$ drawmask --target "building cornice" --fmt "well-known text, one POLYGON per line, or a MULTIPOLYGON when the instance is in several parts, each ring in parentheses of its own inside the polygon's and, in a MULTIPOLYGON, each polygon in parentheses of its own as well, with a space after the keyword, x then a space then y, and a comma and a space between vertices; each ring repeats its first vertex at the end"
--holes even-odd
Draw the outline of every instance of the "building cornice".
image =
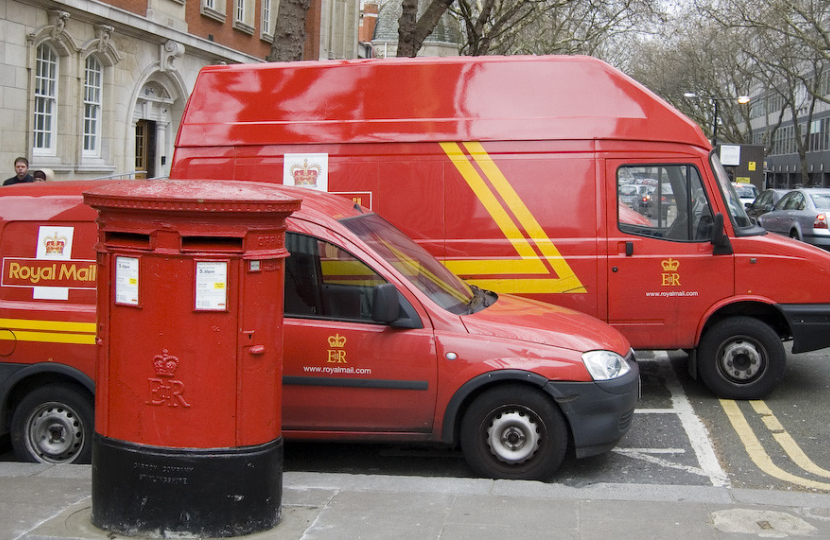
POLYGON ((163 45, 172 40, 184 46, 186 54, 206 59, 211 63, 256 63, 264 60, 222 45, 155 22, 147 18, 96 0, 14 0, 20 3, 48 10, 62 10, 70 13, 71 19, 97 25, 106 24, 114 27, 114 31, 120 34, 133 37, 142 41, 163 45))

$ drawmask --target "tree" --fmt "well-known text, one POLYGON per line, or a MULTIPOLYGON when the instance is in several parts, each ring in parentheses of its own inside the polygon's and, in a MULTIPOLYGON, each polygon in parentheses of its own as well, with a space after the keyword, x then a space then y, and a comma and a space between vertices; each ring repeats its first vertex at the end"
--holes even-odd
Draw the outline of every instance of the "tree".
POLYGON ((738 104, 738 96, 748 95, 755 81, 757 66, 747 60, 743 48, 744 38, 735 31, 725 32, 721 25, 709 17, 701 17, 696 9, 675 14, 670 23, 665 24, 660 39, 644 39, 638 44, 631 44, 631 56, 641 61, 629 65, 628 73, 673 104, 682 112, 698 123, 709 138, 714 138, 714 126, 717 121, 719 140, 735 143, 743 143, 752 141, 749 106, 738 104))
POLYGON ((504 54, 585 54, 603 58, 621 67, 620 62, 627 56, 626 41, 633 35, 639 36, 652 32, 649 28, 663 17, 659 2, 652 0, 544 0, 520 26, 512 26, 504 33, 496 50, 504 54))
MULTIPOLYGON (((826 0, 772 0, 766 3, 753 0, 722 0, 714 4, 705 4, 705 11, 726 30, 741 32, 749 38, 744 49, 747 58, 757 66, 757 87, 763 90, 764 99, 774 98, 777 102, 778 119, 772 133, 778 129, 786 115, 792 120, 793 142, 800 161, 802 184, 809 185, 809 165, 807 159, 812 140, 813 117, 818 101, 828 102, 827 72, 830 67, 830 3, 826 0)), ((766 140, 768 149, 774 145, 774 136, 766 140)), ((763 114, 767 115, 772 111, 765 108, 763 114)))
MULTIPOLYGON (((557 2, 549 0, 457 0, 457 6, 450 10, 463 24, 466 41, 460 50, 463 55, 478 56, 485 55, 492 51, 505 53, 506 41, 524 30, 527 25, 547 11, 553 9, 557 2)), ((567 2, 571 0, 561 0, 567 2)))
POLYGON ((281 0, 275 28, 274 37, 269 55, 265 57, 267 61, 298 61, 303 59, 304 44, 306 39, 305 24, 308 10, 310 6, 310 0, 281 0))
POLYGON ((399 21, 397 57, 415 57, 422 46, 424 41, 433 31, 442 17, 454 0, 431 0, 426 9, 419 20, 417 16, 419 4, 417 0, 402 0, 402 11, 399 21))
POLYGON ((588 54, 600 56, 614 48, 609 46, 615 39, 628 34, 647 22, 651 22, 658 12, 659 0, 430 0, 419 19, 419 0, 403 0, 402 13, 399 22, 398 57, 414 57, 446 11, 450 11, 462 24, 465 41, 461 48, 461 54, 475 56, 489 54, 588 54))

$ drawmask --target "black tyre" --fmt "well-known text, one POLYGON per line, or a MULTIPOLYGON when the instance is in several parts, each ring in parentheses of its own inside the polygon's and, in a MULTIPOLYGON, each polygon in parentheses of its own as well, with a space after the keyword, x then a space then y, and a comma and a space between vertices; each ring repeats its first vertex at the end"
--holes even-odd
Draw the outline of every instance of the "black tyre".
POLYGON ((797 230, 793 229, 790 233, 789 236, 790 238, 801 241, 800 235, 799 234, 797 230))
POLYGON ((469 465, 476 473, 486 477, 509 479, 548 480, 560 466, 564 458, 568 441, 568 430, 566 422, 557 405, 546 395, 535 388, 519 385, 506 385, 489 390, 477 398, 467 410, 462 420, 460 438, 463 453, 469 465))
POLYGON ((11 440, 17 460, 46 463, 89 463, 91 459, 92 436, 94 429, 94 404, 92 396, 82 390, 55 384, 37 388, 24 397, 14 410, 11 426, 11 440))
POLYGON ((698 368, 700 377, 709 389, 719 397, 733 399, 761 399, 777 386, 784 376, 786 360, 786 354, 780 338, 770 326, 759 320, 748 317, 732 317, 716 324, 706 332, 701 340, 698 355, 698 368))

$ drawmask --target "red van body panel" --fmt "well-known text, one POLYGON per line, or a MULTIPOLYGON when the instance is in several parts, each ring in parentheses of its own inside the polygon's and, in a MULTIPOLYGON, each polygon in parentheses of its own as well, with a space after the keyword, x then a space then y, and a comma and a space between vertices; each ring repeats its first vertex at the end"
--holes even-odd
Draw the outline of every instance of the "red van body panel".
MULTIPOLYGON (((280 188, 293 198, 302 198, 301 209, 288 218, 284 346, 282 432, 287 439, 384 440, 456 444, 461 436, 461 423, 470 404, 501 384, 519 385, 523 393, 541 392, 565 416, 561 434, 573 441, 578 458, 606 451, 628 430, 638 394, 639 372, 629 343, 617 330, 586 314, 508 295, 474 297, 452 308, 440 305, 428 287, 443 291, 471 290, 453 275, 451 287, 440 274, 452 275, 426 254, 418 260, 421 248, 398 233, 389 240, 370 227, 368 241, 349 228, 379 217, 348 199, 297 187, 280 188), (379 321, 365 314, 373 286, 389 283, 395 288, 398 319, 379 321), (304 312, 289 306, 289 290, 298 298, 303 287, 294 280, 322 273, 321 285, 312 294, 329 299, 304 312), (609 368, 624 367, 620 376, 594 379, 584 355, 607 354, 609 368), (408 272, 428 280, 422 290, 408 272), (355 290, 361 294, 357 311, 351 312, 355 290), (316 256, 316 267, 302 267, 309 255, 316 256), (397 255, 387 258, 371 241, 397 255), (472 299, 483 299, 485 304, 473 309, 472 299)), ((101 185, 87 182, 12 185, 0 191, 0 253, 3 271, 0 289, 0 433, 12 430, 14 449, 24 458, 55 462, 72 461, 86 452, 79 448, 52 455, 49 450, 60 445, 38 431, 37 415, 57 408, 29 404, 35 394, 43 400, 65 399, 81 410, 82 421, 91 424, 90 400, 94 387, 96 316, 96 212, 83 204, 82 192, 101 185), (19 414, 20 407, 34 410, 33 417, 19 414), (20 434, 20 423, 33 428, 20 434)), ((501 470, 484 469, 483 474, 529 477, 545 476, 521 464, 501 470)), ((108 228, 118 230, 118 222, 110 219, 108 228)), ((55 414, 55 422, 71 420, 55 414)), ((109 417, 110 423, 129 420, 109 417)))
POLYGON ((785 355, 781 340, 793 339, 794 352, 830 347, 830 254, 767 235, 746 217, 710 144, 698 126, 650 90, 609 65, 593 58, 544 56, 341 61, 206 67, 199 75, 181 123, 170 177, 232 179, 302 185, 348 197, 383 215, 468 282, 495 292, 516 294, 576 309, 600 318, 623 332, 635 348, 704 351, 699 373, 708 386, 724 397, 762 397, 782 378, 785 355), (642 186, 644 195, 623 197, 623 186, 642 186))

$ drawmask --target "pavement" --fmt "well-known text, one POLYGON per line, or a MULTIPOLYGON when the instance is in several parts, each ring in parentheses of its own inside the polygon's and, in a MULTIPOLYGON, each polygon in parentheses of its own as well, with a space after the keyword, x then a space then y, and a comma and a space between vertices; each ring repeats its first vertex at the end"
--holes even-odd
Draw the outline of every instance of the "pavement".
MULTIPOLYGON (((579 487, 528 481, 292 472, 284 472, 281 521, 275 528, 243 537, 252 540, 394 539, 399 540, 502 540, 506 538, 585 539, 618 540, 652 538, 675 539, 830 538, 830 494, 715 487, 630 484, 597 484, 579 487)), ((0 540, 114 540, 128 537, 99 529, 91 524, 91 465, 50 465, 0 461, 0 540)))

